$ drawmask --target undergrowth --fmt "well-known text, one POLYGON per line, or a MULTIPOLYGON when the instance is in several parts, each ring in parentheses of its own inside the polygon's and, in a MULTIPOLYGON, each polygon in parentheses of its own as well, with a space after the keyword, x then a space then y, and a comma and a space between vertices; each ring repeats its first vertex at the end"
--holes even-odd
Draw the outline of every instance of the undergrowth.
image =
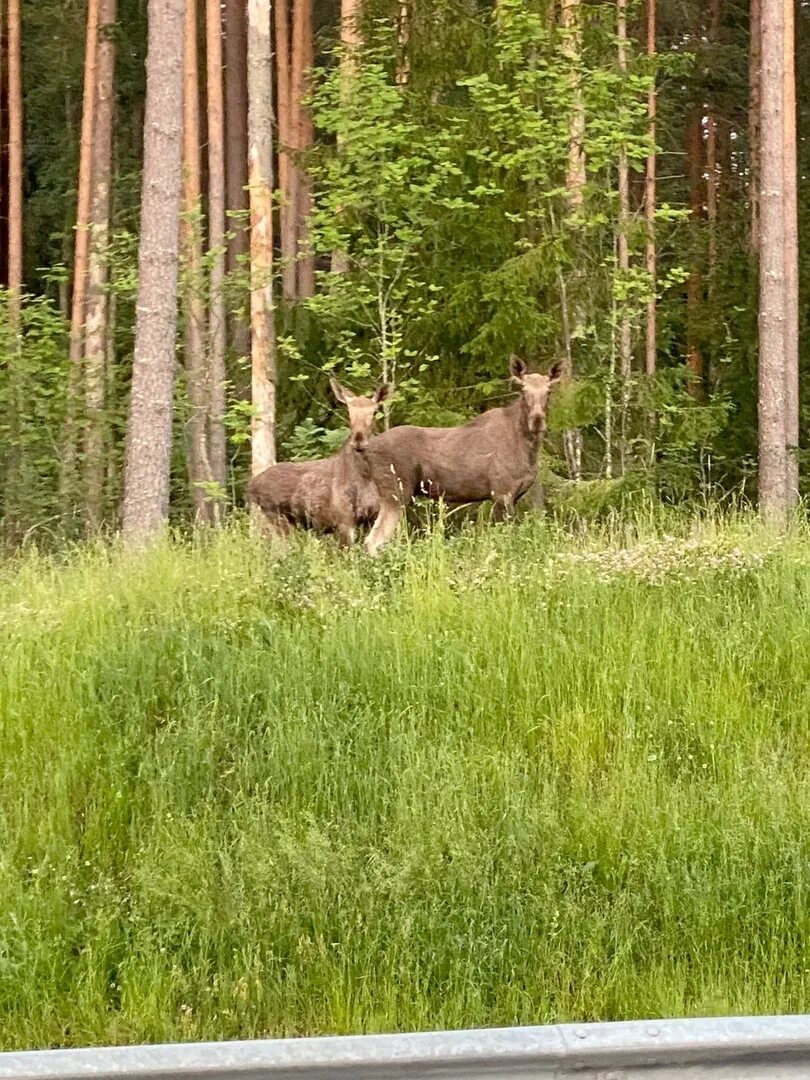
POLYGON ((0 801, 0 1044, 3 1048, 473 1026, 698 1014, 805 1011, 810 1003, 810 739, 810 537, 800 529, 779 539, 748 520, 705 517, 563 529, 536 521, 398 542, 376 562, 307 537, 270 549, 237 527, 198 541, 169 541, 143 554, 99 544, 54 559, 27 553, 0 566, 0 726, 3 747, 0 801))

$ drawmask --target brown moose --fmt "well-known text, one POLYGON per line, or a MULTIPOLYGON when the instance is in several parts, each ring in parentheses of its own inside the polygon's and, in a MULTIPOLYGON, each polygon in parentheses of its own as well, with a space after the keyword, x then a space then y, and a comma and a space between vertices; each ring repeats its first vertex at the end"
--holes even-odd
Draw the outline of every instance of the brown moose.
POLYGON ((546 426, 546 412, 551 390, 561 377, 560 363, 554 364, 548 374, 529 373, 526 362, 513 355, 510 362, 511 379, 522 389, 522 396, 508 406, 490 409, 467 423, 453 428, 396 427, 372 439, 363 455, 380 499, 379 514, 366 540, 366 550, 373 556, 392 538, 404 510, 415 495, 424 495, 453 505, 493 500, 496 519, 502 519, 536 480, 538 452, 546 426))
POLYGON ((379 509, 379 500, 363 459, 374 429, 375 412, 391 392, 391 386, 383 383, 371 397, 354 395, 334 379, 329 380, 336 399, 347 406, 350 426, 349 437, 340 450, 329 458, 302 462, 283 462, 269 467, 250 481, 247 494, 248 503, 260 506, 272 531, 286 533, 294 526, 325 532, 334 532, 345 547, 353 545, 356 527, 374 522, 379 509))

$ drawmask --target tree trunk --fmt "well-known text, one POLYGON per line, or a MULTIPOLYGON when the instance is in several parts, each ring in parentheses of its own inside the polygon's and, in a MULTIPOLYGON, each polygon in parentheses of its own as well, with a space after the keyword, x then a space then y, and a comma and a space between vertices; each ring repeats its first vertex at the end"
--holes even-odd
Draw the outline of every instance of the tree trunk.
POLYGON ((691 272, 687 282, 687 363, 691 370, 690 392, 697 397, 702 394, 704 368, 700 342, 699 325, 702 290, 702 277, 699 262, 699 224, 704 215, 703 188, 703 169, 702 108, 694 107, 687 121, 687 144, 686 151, 693 243, 691 272))
MULTIPOLYGON (((341 95, 344 105, 348 102, 353 80, 356 74, 358 60, 357 53, 362 44, 362 37, 360 28, 361 0, 341 0, 341 95)), ((332 273, 346 273, 348 269, 348 260, 345 252, 336 250, 332 253, 331 267, 332 273)), ((342 144, 339 138, 337 146, 338 155, 341 151, 342 144)))
MULTIPOLYGON (((632 354, 631 325, 626 308, 623 303, 619 310, 619 362, 621 386, 620 439, 619 445, 620 463, 622 476, 626 468, 627 444, 627 430, 632 354)), ((626 147, 623 143, 619 151, 618 172, 619 216, 617 242, 617 258, 619 274, 626 278, 629 272, 629 256, 628 235, 630 220, 629 167, 626 147)), ((617 0, 617 17, 618 55, 619 68, 624 74, 627 70, 627 57, 626 48, 627 34, 626 11, 627 0, 617 0)))
POLYGON ((759 241, 760 159, 761 65, 761 37, 760 0, 750 0, 749 100, 749 163, 750 173, 749 188, 750 210, 750 248, 753 254, 758 251, 759 241))
MULTIPOLYGON (((655 82, 649 87, 647 108, 648 118, 648 129, 651 146, 646 162, 645 211, 647 236, 646 241, 646 269, 649 276, 651 292, 647 307, 645 365, 646 374, 651 377, 655 374, 656 368, 657 322, 657 306, 656 289, 657 261, 655 219, 656 203, 656 174, 657 160, 655 144, 657 100, 655 82)), ((654 58, 656 50, 656 0, 647 0, 647 54, 650 59, 654 58)))
POLYGON ((84 73, 84 80, 74 252, 74 263, 69 354, 70 359, 67 416, 60 485, 62 498, 66 505, 72 502, 73 490, 76 479, 76 462, 79 438, 77 427, 82 381, 81 363, 84 349, 84 327, 86 312, 87 281, 90 241, 90 222, 93 154, 97 81, 96 71, 99 43, 99 0, 88 0, 84 73))
POLYGON ((275 13, 277 105, 279 147, 278 151, 280 202, 280 238, 282 265, 282 293, 286 301, 295 301, 297 293, 296 245, 298 202, 298 174, 290 155, 295 146, 297 134, 294 130, 295 121, 292 96, 291 42, 290 0, 276 0, 275 13))
POLYGON ((760 255, 759 354, 759 502, 763 517, 776 524, 783 524, 787 510, 786 335, 785 224, 784 195, 785 67, 784 0, 763 0, 761 10, 761 128, 760 255))
POLYGON ((223 70, 222 47, 221 0, 206 0, 206 29, 208 145, 208 206, 210 274, 209 323, 208 347, 211 403, 209 414, 209 456, 212 478, 225 491, 227 479, 227 456, 224 417, 226 409, 226 388, 225 356, 227 344, 227 323, 225 293, 226 239, 223 70))
POLYGON ((571 63, 573 69, 571 74, 573 98, 569 128, 569 146, 566 185, 569 205, 573 208, 581 207, 583 199, 583 193, 586 177, 584 146, 585 116, 581 84, 577 69, 580 62, 582 38, 581 15, 581 0, 562 0, 562 26, 566 33, 563 42, 563 52, 571 63))
POLYGON ((799 491, 798 449, 799 445, 799 282, 797 192, 797 136, 795 46, 795 15, 794 0, 784 0, 784 69, 785 79, 784 102, 784 202, 785 233, 784 242, 785 276, 785 351, 786 386, 785 392, 787 463, 786 497, 789 507, 798 503, 799 491))
POLYGON ((273 188, 272 101, 272 61, 270 0, 248 0, 249 181, 251 216, 251 318, 252 340, 252 398, 254 410, 252 421, 252 471, 254 476, 275 462, 276 355, 272 282, 273 262, 272 192, 273 188))
POLYGON ((706 124, 706 212, 708 227, 708 258, 707 262, 708 292, 710 299, 713 292, 713 280, 716 267, 717 249, 717 219, 718 197, 717 152, 717 119, 712 111, 707 115, 706 124))
POLYGON ((184 24, 186 0, 149 0, 143 180, 139 251, 139 276, 133 369, 126 452, 122 522, 124 536, 130 541, 147 540, 159 533, 168 517, 177 304, 178 255, 182 177, 181 173, 184 24))
MULTIPOLYGON (((303 103, 309 92, 309 79, 314 60, 313 49, 313 0, 294 0, 293 46, 291 88, 295 147, 299 155, 311 149, 314 135, 310 109, 303 103)), ((298 161, 295 166, 297 199, 296 208, 296 297, 301 300, 314 294, 314 261, 309 238, 309 219, 312 209, 312 190, 311 179, 298 161)))
POLYGON ((20 0, 8 0, 8 71, 9 149, 9 244, 8 267, 10 299, 10 320, 12 332, 17 336, 20 331, 23 272, 23 97, 22 74, 21 21, 20 0))
POLYGON ((92 165, 92 191, 90 217, 90 243, 84 361, 86 421, 85 442, 85 509, 87 529, 95 532, 102 523, 104 488, 104 418, 106 379, 106 346, 108 303, 108 256, 115 91, 116 49, 114 31, 117 18, 117 0, 100 0, 92 165))
POLYGON ((198 33, 198 0, 187 0, 185 32, 184 81, 183 217, 181 227, 181 242, 183 267, 184 353, 190 416, 187 428, 187 464, 196 522, 212 524, 215 516, 215 508, 205 489, 212 479, 208 447, 208 421, 210 401, 205 329, 207 324, 202 284, 203 271, 202 240, 198 33))
MULTIPOLYGON (((706 145, 706 210, 708 226, 708 244, 707 277, 708 298, 710 302, 714 300, 717 257, 718 197, 718 128, 717 101, 711 103, 707 116, 706 145)), ((721 0, 711 0, 711 8, 709 34, 709 40, 713 45, 719 39, 721 20, 721 0)))
MULTIPOLYGON (((229 231, 232 235, 228 243, 228 272, 232 275, 246 273, 249 249, 247 173, 247 35, 245 0, 227 0, 225 8, 226 28, 225 46, 226 180, 227 208, 231 215, 229 231)), ((240 357, 247 356, 249 349, 249 324, 241 312, 230 315, 230 339, 233 350, 240 357)), ((239 288, 240 296, 247 299, 248 290, 239 288)))
POLYGON ((403 87, 407 85, 410 74, 410 66, 409 49, 411 14, 408 0, 400 0, 400 9, 398 21, 398 38, 399 52, 397 63, 395 79, 398 86, 403 87))
MULTIPOLYGON (((582 208, 586 177, 584 144, 585 122, 584 102, 579 72, 582 45, 581 0, 562 0, 561 17, 564 33, 562 49, 570 64, 571 110, 569 120, 569 142, 566 181, 567 203, 574 216, 582 208)), ((574 373, 572 339, 578 336, 585 317, 577 305, 573 311, 569 310, 567 285, 561 285, 561 301, 563 305, 565 325, 565 348, 563 360, 563 377, 570 380, 574 373)), ((563 439, 569 475, 574 482, 581 479, 581 432, 575 429, 566 429, 563 439)))

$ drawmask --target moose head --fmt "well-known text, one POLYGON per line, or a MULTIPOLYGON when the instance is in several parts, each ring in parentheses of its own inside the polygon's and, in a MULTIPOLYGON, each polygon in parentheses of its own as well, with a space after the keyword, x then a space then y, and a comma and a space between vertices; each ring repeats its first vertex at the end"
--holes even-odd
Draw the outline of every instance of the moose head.
POLYGON ((562 361, 556 361, 546 374, 528 371, 528 366, 524 360, 513 354, 510 359, 510 369, 511 381, 521 388, 522 392, 527 426, 530 433, 539 434, 545 431, 548 400, 552 390, 562 377, 562 361))
POLYGON ((381 404, 390 397, 394 387, 389 383, 381 384, 370 397, 354 394, 342 385, 334 378, 330 378, 330 385, 336 400, 346 405, 348 411, 350 430, 349 443, 352 448, 358 451, 365 450, 374 431, 375 415, 381 404))

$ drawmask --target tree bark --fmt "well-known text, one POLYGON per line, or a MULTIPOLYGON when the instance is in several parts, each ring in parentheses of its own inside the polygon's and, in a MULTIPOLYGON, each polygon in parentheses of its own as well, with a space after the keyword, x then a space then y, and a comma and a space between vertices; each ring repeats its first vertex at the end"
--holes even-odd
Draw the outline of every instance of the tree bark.
MULTIPOLYGON (((291 86, 295 146, 297 154, 301 155, 311 149, 314 136, 312 119, 310 110, 304 102, 309 92, 309 79, 314 60, 313 25, 313 0, 294 0, 293 45, 291 86)), ((314 261, 309 238, 309 219, 312 209, 312 190, 311 179, 299 162, 295 162, 297 199, 296 206, 296 299, 312 296, 314 292, 314 261)))
POLYGON ((784 0, 763 0, 761 8, 761 155, 760 235, 759 370, 759 503, 763 518, 775 524, 784 524, 787 509, 786 338, 785 213, 784 207, 785 41, 784 0))
POLYGON ((67 413, 60 484, 62 500, 66 505, 71 502, 76 478, 76 462, 79 438, 77 427, 82 381, 81 363, 84 345, 83 335, 86 312, 87 278, 89 257, 93 151, 97 81, 96 70, 99 42, 99 0, 88 0, 84 73, 84 79, 74 251, 69 354, 70 359, 67 413))
POLYGON ((750 0, 749 103, 749 163, 750 173, 749 188, 750 210, 750 248, 752 253, 757 253, 759 245, 760 154, 761 70, 761 35, 760 0, 750 0))
MULTIPOLYGON (((344 105, 348 102, 353 80, 357 74, 358 51, 362 44, 362 36, 360 26, 361 0, 341 0, 341 43, 342 47, 341 62, 341 95, 344 105)), ((348 269, 348 259, 346 253, 336 249, 331 256, 331 272, 336 273, 346 273, 348 269)), ((338 138, 337 150, 340 155, 343 142, 338 138)), ((338 208, 338 215, 342 211, 338 208)))
MULTIPOLYGON (((561 19, 564 32, 562 49, 570 65, 571 110, 569 118, 568 161, 566 176, 566 190, 569 209, 575 216, 583 205, 586 168, 584 147, 585 117, 580 71, 582 41, 581 0, 562 0, 561 19)), ((574 374, 572 339, 578 336, 584 317, 579 307, 569 312, 568 289, 563 279, 561 283, 561 299, 563 307, 565 328, 565 348, 563 358, 563 378, 570 379, 574 374)), ((563 439, 569 475, 575 482, 581 480, 581 432, 576 429, 566 429, 563 439)))
POLYGON ((86 423, 84 447, 85 465, 85 512, 87 529, 97 531, 102 522, 104 487, 104 419, 106 376, 106 343, 108 306, 108 257, 115 92, 116 49, 114 31, 117 18, 117 0, 99 0, 98 29, 89 238, 90 242, 84 358, 86 423))
POLYGON ((8 267, 10 299, 10 319, 12 332, 17 336, 20 331, 23 273, 23 98, 22 75, 21 20, 20 0, 8 0, 8 80, 9 142, 9 244, 8 267))
POLYGON ((566 183, 569 205, 573 208, 581 207, 586 176, 586 168, 584 148, 585 114, 579 70, 582 37, 580 0, 562 0, 562 26, 566 32, 563 42, 564 55, 569 59, 572 67, 572 81, 573 101, 569 126, 569 141, 568 164, 566 183))
MULTIPOLYGON (((226 183, 227 207, 231 217, 229 225, 228 259, 227 268, 230 275, 241 275, 246 271, 249 251, 249 229, 247 223, 248 200, 247 187, 247 32, 245 0, 227 0, 225 8, 225 75, 226 183)), ((249 324, 241 312, 230 315, 230 340, 235 353, 241 357, 249 353, 249 324)), ((247 299, 249 290, 240 288, 240 295, 247 299)))
POLYGON ((411 15, 409 0, 400 0, 400 9, 398 21, 398 37, 399 53, 397 61, 395 80, 397 85, 401 87, 407 86, 410 74, 410 62, 409 51, 411 15))
MULTIPOLYGON (((713 101, 707 115, 706 128, 706 208, 708 231, 707 285, 709 301, 714 300, 717 257, 718 197, 719 178, 718 173, 718 127, 717 102, 713 101)), ((709 35, 709 42, 715 44, 719 38, 721 22, 721 0, 711 0, 709 35)))
POLYGON ((291 39, 290 0, 275 0, 276 77, 277 89, 279 187, 281 195, 280 212, 280 235, 282 294, 286 301, 295 301, 297 293, 296 245, 298 204, 298 174, 290 155, 295 147, 297 134, 294 130, 295 120, 292 97, 291 39))
POLYGON ((85 313, 86 283, 89 253, 89 238, 92 183, 92 171, 97 79, 96 71, 99 42, 99 0, 88 0, 86 46, 84 73, 84 86, 77 202, 77 214, 74 259, 74 276, 71 319, 71 366, 78 366, 82 353, 82 336, 85 313))
MULTIPOLYGON (((621 383, 620 439, 619 448, 621 471, 623 476, 626 468, 628 412, 632 357, 632 344, 630 320, 624 304, 619 309, 619 363, 621 383)), ((629 271, 629 254, 628 235, 630 220, 629 166, 626 147, 623 143, 619 151, 618 172, 619 216, 617 242, 617 257, 619 274, 626 277, 629 271)), ((620 71, 627 73, 627 54, 626 50, 627 34, 626 12, 627 0, 617 0, 617 13, 618 60, 620 71)))
POLYGON ((225 356, 227 345, 227 320, 224 288, 226 265, 226 201, 225 187, 223 70, 221 0, 207 0, 206 9, 207 108, 208 126, 208 209, 210 272, 209 324, 208 344, 211 405, 209 413, 209 456, 212 478, 224 491, 227 480, 227 456, 224 417, 226 409, 226 383, 225 356))
POLYGON ((124 536, 130 543, 150 539, 160 532, 168 517, 177 304, 178 254, 181 197, 182 109, 185 0, 149 0, 143 179, 139 252, 139 274, 133 370, 127 438, 122 521, 124 536))
POLYGON ((254 476, 275 462, 276 353, 272 281, 273 259, 272 192, 273 188, 272 101, 273 86, 270 0, 248 0, 249 183, 251 214, 251 318, 252 340, 252 471, 254 476))
MULTIPOLYGON (((651 292, 647 307, 646 330, 645 368, 647 376, 651 377, 656 373, 657 331, 657 260, 655 218, 656 204, 656 176, 657 166, 656 143, 656 122, 657 102, 656 89, 654 81, 648 91, 647 113, 648 117, 648 132, 651 146, 646 163, 645 198, 646 238, 646 269, 649 276, 651 292)), ((647 0, 647 55, 652 61, 656 51, 656 0, 647 0)))
POLYGON ((785 365, 786 387, 785 391, 787 462, 786 498, 789 506, 795 506, 799 497, 799 470, 798 466, 799 426, 799 273, 798 250, 796 75, 795 68, 795 15, 794 0, 784 0, 784 65, 785 79, 784 102, 784 198, 783 203, 785 223, 784 251, 785 267, 785 365))
POLYGON ((704 367, 698 327, 702 294, 702 278, 698 253, 699 225, 704 215, 703 186, 703 166, 702 109, 696 105, 687 120, 687 145, 686 149, 689 196, 693 240, 692 267, 687 283, 687 363, 691 370, 690 391, 695 397, 702 394, 704 367))
POLYGON ((210 401, 206 346, 206 311, 202 287, 203 262, 202 243, 199 68, 198 49, 198 0, 187 0, 185 28, 184 83, 183 214, 181 228, 181 242, 183 266, 184 356, 190 412, 186 435, 188 473, 196 522, 210 524, 214 522, 215 508, 205 489, 212 479, 208 447, 208 421, 210 401))

